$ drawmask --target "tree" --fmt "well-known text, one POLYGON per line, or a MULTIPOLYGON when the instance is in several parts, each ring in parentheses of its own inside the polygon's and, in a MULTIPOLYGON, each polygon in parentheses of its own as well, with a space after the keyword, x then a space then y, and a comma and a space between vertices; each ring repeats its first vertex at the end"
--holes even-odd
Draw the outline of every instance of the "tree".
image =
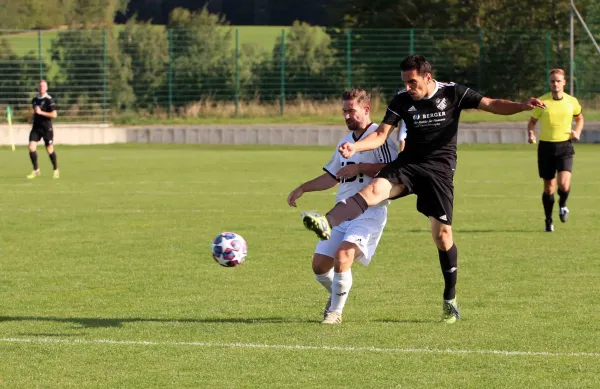
POLYGON ((201 96, 214 99, 230 98, 233 91, 231 87, 234 76, 233 72, 235 64, 233 34, 223 16, 212 14, 211 15, 205 6, 200 12, 193 12, 183 9, 176 9, 171 13, 168 28, 172 29, 173 51, 173 82, 177 89, 177 100, 174 104, 181 105, 200 100, 201 96))
MULTIPOLYGON (((272 64, 271 71, 279 72, 282 66, 282 59, 285 63, 285 92, 288 97, 293 98, 302 95, 320 99, 339 93, 340 72, 332 71, 336 63, 334 56, 335 52, 331 45, 332 40, 322 27, 313 27, 306 23, 296 21, 284 38, 278 37, 272 53, 272 64), (282 57, 282 47, 284 52, 282 57)), ((279 87, 272 90, 279 92, 279 87)))
POLYGON ((139 108, 146 108, 158 105, 166 105, 167 99, 166 87, 169 57, 169 44, 167 32, 163 26, 153 26, 149 22, 139 23, 134 19, 130 19, 119 34, 118 43, 122 55, 131 65, 132 74, 131 85, 135 98, 135 106, 139 108))
POLYGON ((98 119, 104 109, 108 108, 105 103, 115 109, 127 108, 133 101, 134 97, 130 84, 132 77, 130 58, 121 56, 114 34, 112 29, 97 30, 79 29, 59 31, 58 38, 52 43, 52 59, 58 67, 58 72, 55 81, 64 91, 61 97, 65 104, 77 105, 76 109, 82 116, 98 119))

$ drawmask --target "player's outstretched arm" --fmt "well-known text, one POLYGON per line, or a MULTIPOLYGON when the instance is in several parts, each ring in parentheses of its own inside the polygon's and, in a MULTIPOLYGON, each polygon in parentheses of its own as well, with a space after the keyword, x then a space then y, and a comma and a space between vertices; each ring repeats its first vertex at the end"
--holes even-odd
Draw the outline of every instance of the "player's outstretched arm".
POLYGON ((350 158, 354 153, 364 151, 376 149, 384 144, 393 126, 389 124, 381 123, 375 131, 356 143, 344 142, 339 148, 340 154, 345 158, 350 158))
POLYGON ((305 192, 319 191, 326 190, 332 188, 338 184, 338 182, 332 175, 328 173, 324 173, 324 174, 302 184, 292 191, 289 195, 287 201, 290 206, 296 207, 296 200, 302 196, 305 192))
POLYGON ((536 107, 545 108, 545 104, 536 98, 531 98, 526 102, 521 103, 500 99, 494 99, 483 97, 480 102, 478 108, 488 112, 500 115, 511 115, 525 111, 533 110, 536 107))

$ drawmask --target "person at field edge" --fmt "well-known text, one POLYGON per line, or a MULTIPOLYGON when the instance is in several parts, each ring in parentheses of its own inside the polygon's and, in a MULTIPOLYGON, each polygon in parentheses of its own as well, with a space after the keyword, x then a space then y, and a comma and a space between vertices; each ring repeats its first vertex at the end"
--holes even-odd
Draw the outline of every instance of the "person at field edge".
POLYGON ((59 171, 57 163, 57 157, 54 150, 53 137, 53 129, 52 120, 57 117, 56 105, 51 96, 47 94, 48 86, 45 80, 39 81, 39 92, 37 96, 32 99, 33 115, 33 123, 29 138, 29 154, 33 167, 33 171, 26 178, 33 179, 41 175, 38 163, 38 158, 36 150, 38 143, 42 138, 54 169, 52 178, 59 179, 59 171))
MULTIPOLYGON (((323 324, 339 324, 342 320, 342 312, 352 286, 352 277, 351 266, 355 260, 367 266, 374 254, 386 223, 388 200, 384 199, 353 220, 346 221, 333 227, 330 239, 321 241, 317 244, 313 257, 312 267, 317 280, 329 293, 329 298, 324 311, 323 324)), ((340 201, 355 194, 369 183, 383 167, 397 157, 397 147, 390 138, 379 146, 369 151, 344 158, 337 152, 337 148, 329 162, 323 168, 325 173, 300 185, 289 194, 287 201, 290 206, 296 207, 296 200, 307 192, 327 190, 339 184, 336 200, 340 201)), ((342 106, 345 122, 351 132, 342 138, 337 147, 347 142, 354 143, 374 132, 378 126, 370 120, 370 94, 362 89, 349 89, 342 94, 342 106)))
POLYGON ((303 222, 306 228, 315 232, 320 239, 329 239, 335 226, 358 217, 371 207, 387 199, 394 199, 412 194, 417 196, 417 210, 429 218, 432 236, 437 249, 444 281, 442 321, 451 324, 460 318, 456 298, 458 252, 453 240, 452 228, 453 214, 453 178, 456 167, 457 133, 461 110, 478 108, 495 114, 510 115, 537 107, 544 108, 544 103, 535 98, 522 103, 484 97, 470 88, 458 84, 441 82, 433 80, 431 64, 421 55, 412 55, 405 58, 400 65, 402 78, 405 88, 392 99, 382 122, 375 131, 357 142, 347 142, 340 145, 339 152, 346 159, 358 153, 380 147, 386 140, 391 129, 403 120, 407 127, 406 146, 396 159, 381 170, 377 177, 358 193, 339 202, 325 216, 309 212, 303 216, 303 222))
POLYGON ((535 128, 537 122, 541 121, 541 129, 539 134, 538 157, 538 173, 543 182, 542 202, 545 214, 545 232, 554 232, 552 214, 555 200, 554 195, 558 180, 559 210, 559 219, 564 223, 568 221, 569 211, 566 204, 569 196, 574 154, 572 140, 579 140, 584 126, 584 119, 581 106, 576 98, 563 92, 566 82, 564 69, 555 68, 549 72, 550 92, 538 98, 547 106, 544 110, 537 108, 533 110, 528 125, 528 143, 536 143, 535 128), (575 119, 575 128, 571 129, 573 118, 575 119))

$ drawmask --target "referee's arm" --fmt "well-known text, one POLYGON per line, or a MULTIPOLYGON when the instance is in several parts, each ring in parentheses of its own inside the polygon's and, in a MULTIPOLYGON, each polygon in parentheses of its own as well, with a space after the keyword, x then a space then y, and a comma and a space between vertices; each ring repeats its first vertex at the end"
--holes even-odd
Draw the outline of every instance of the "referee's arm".
POLYGON ((573 118, 575 118, 575 128, 571 133, 571 139, 575 140, 579 140, 583 129, 584 123, 584 118, 583 113, 581 113, 573 118))
POLYGON ((535 132, 535 127, 538 120, 537 118, 531 117, 528 123, 528 143, 533 143, 536 141, 535 132))

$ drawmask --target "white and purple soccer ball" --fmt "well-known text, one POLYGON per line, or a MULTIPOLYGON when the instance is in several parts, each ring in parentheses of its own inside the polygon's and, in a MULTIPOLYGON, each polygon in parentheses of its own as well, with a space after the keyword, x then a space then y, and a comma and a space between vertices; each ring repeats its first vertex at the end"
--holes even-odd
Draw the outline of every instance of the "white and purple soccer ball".
POLYGON ((247 244, 243 237, 233 232, 223 232, 214 239, 212 243, 212 253, 213 257, 218 264, 224 267, 234 267, 244 262, 247 255, 247 244))

